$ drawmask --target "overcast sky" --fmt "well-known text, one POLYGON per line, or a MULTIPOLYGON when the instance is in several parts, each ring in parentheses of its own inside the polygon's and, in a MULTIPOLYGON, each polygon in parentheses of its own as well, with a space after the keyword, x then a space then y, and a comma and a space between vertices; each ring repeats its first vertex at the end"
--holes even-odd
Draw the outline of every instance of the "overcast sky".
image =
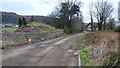
MULTIPOLYGON (((55 6, 57 6, 60 0, 1 0, 0 3, 1 7, 0 5, 0 11, 13 12, 14 12, 20 15, 41 15, 46 16, 52 12, 54 10, 55 6)), ((89 10, 88 7, 89 3, 93 1, 94 2, 98 0, 81 0, 84 4, 83 3, 83 8, 81 9, 84 17, 84 22, 89 22, 89 18, 88 11, 89 10)), ((114 10, 113 15, 113 17, 115 17, 117 21, 117 19, 118 13, 117 15, 118 11, 117 13, 118 9, 118 1, 120 0, 116 0, 112 1, 114 0, 109 0, 113 6, 114 10)), ((79 0, 78 0, 76 1, 81 1, 79 0)))

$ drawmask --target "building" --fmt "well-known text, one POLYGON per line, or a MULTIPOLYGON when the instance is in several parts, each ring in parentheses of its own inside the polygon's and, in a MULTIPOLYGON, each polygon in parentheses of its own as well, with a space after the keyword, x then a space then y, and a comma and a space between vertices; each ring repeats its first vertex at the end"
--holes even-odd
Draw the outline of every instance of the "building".
MULTIPOLYGON (((93 25, 93 31, 97 31, 98 29, 98 23, 94 22, 93 25)), ((91 28, 91 23, 85 24, 86 26, 86 30, 88 31, 92 31, 91 28)))

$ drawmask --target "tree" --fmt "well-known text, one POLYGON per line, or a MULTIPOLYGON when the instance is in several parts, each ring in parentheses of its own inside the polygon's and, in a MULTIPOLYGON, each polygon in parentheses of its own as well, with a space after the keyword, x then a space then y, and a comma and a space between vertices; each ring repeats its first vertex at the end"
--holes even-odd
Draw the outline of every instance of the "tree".
POLYGON ((89 12, 91 23, 91 27, 92 33, 94 31, 93 22, 93 12, 94 12, 93 8, 93 4, 92 2, 89 6, 89 12))
POLYGON ((61 17, 58 16, 60 16, 59 9, 58 7, 55 7, 55 10, 49 15, 48 16, 52 18, 53 18, 51 24, 51 26, 54 26, 55 28, 59 28, 63 29, 63 25, 61 21, 63 20, 59 18, 61 17))
POLYGON ((78 2, 75 0, 75 2, 72 1, 71 3, 69 0, 68 1, 61 3, 61 11, 60 9, 61 17, 65 20, 63 20, 65 23, 65 28, 72 26, 70 25, 71 21, 72 20, 74 15, 75 15, 79 16, 80 10, 82 3, 83 2, 78 2))
POLYGON ((118 18, 120 24, 120 0, 118 3, 118 18))
POLYGON ((106 28, 106 22, 110 17, 112 13, 113 9, 112 5, 107 1, 104 1, 102 0, 102 2, 96 2, 95 7, 94 5, 95 10, 94 14, 95 12, 95 18, 97 19, 98 23, 98 29, 101 30, 105 30, 106 28))
POLYGON ((22 21, 20 17, 18 20, 18 24, 21 28, 22 24, 22 21))
POLYGON ((82 2, 78 2, 75 0, 63 0, 65 1, 61 1, 59 5, 56 9, 55 12, 51 12, 53 13, 49 16, 51 16, 55 17, 57 22, 55 23, 57 23, 56 26, 60 28, 61 28, 65 29, 63 30, 72 29, 71 22, 72 24, 72 19, 74 19, 74 17, 77 17, 78 20, 79 18, 82 22, 82 14, 80 10, 82 6, 82 2))
POLYGON ((111 30, 115 29, 115 22, 114 18, 110 18, 109 22, 107 23, 107 27, 110 31, 111 30))
POLYGON ((33 16, 31 16, 31 18, 30 22, 31 22, 35 21, 33 20, 33 16))
POLYGON ((23 17, 22 20, 22 25, 25 26, 27 25, 26 19, 23 17))

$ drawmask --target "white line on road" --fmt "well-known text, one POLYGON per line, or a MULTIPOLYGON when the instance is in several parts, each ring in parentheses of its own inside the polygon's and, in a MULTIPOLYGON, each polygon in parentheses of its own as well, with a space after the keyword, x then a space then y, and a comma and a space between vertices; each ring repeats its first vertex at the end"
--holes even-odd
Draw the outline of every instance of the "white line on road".
POLYGON ((81 68, 81 64, 80 53, 78 56, 78 68, 81 68))

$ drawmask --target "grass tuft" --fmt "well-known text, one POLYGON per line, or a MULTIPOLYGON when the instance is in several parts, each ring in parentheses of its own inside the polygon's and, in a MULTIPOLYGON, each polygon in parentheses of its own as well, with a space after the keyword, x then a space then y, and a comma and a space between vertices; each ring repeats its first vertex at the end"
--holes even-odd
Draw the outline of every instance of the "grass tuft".
POLYGON ((82 66, 93 66, 93 62, 92 64, 90 57, 87 53, 87 49, 83 49, 81 50, 80 51, 80 55, 81 59, 82 63, 81 61, 82 66))

